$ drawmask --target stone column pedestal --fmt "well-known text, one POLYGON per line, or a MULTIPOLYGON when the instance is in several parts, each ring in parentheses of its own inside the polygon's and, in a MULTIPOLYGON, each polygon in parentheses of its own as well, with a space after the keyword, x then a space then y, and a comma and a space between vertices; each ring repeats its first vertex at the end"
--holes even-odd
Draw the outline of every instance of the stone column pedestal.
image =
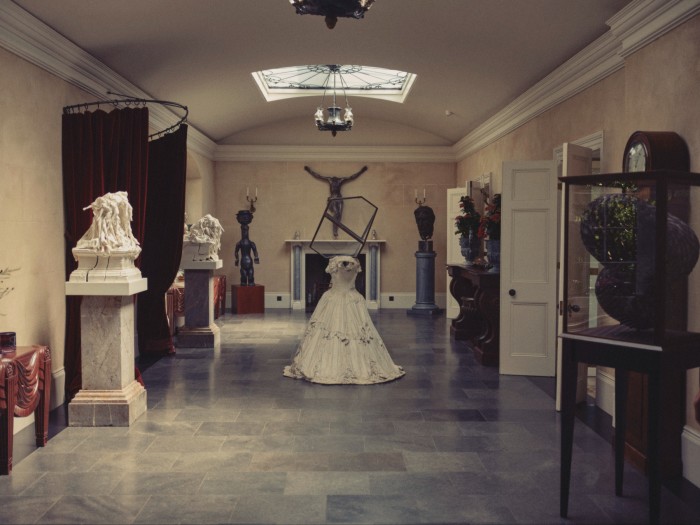
POLYGON ((432 249, 433 242, 428 240, 419 242, 419 251, 415 252, 416 262, 416 302, 410 310, 407 310, 407 314, 411 315, 430 316, 442 314, 442 311, 435 303, 435 262, 436 254, 432 249))
POLYGON ((177 337, 177 347, 214 348, 220 344, 220 330, 214 321, 214 296, 213 271, 223 267, 223 260, 209 261, 183 261, 181 263, 185 273, 185 325, 178 330, 177 337))
POLYGON ((135 328, 133 295, 147 289, 147 279, 140 278, 126 282, 66 282, 66 295, 83 295, 81 306, 81 342, 82 388, 70 402, 68 408, 68 426, 129 426, 147 410, 147 394, 145 388, 135 380, 134 348, 135 328))

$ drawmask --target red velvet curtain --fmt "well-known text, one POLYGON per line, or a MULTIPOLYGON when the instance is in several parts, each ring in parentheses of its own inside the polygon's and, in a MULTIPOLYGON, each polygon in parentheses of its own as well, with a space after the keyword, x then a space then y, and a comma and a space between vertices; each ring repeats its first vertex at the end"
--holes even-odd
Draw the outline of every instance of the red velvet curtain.
MULTIPOLYGON (((71 250, 90 226, 92 219, 92 211, 82 209, 90 205, 96 198, 108 192, 126 191, 133 210, 132 232, 143 245, 147 190, 149 114, 147 107, 114 109, 108 113, 101 110, 76 114, 64 114, 62 124, 62 151, 65 228, 65 266, 67 280, 76 266, 71 250)), ((66 296, 65 366, 67 395, 70 400, 81 388, 81 361, 80 296, 66 296)))
POLYGON ((141 267, 142 275, 148 279, 148 290, 138 295, 137 326, 140 356, 160 356, 175 352, 166 314, 165 305, 165 294, 174 281, 178 271, 182 252, 185 203, 187 125, 182 125, 178 130, 150 143, 148 185, 149 191, 146 209, 146 230, 143 246, 141 267))

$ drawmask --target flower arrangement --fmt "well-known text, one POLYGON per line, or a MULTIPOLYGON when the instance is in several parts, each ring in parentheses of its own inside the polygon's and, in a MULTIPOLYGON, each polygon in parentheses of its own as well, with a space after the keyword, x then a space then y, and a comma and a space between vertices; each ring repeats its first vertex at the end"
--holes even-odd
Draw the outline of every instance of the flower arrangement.
POLYGON ((478 233, 479 238, 482 239, 488 237, 489 240, 500 240, 501 226, 501 194, 495 194, 491 202, 487 202, 485 212, 480 221, 478 233))
POLYGON ((459 205, 461 209, 461 214, 455 217, 455 235, 460 235, 463 237, 468 237, 470 230, 477 230, 482 219, 480 214, 476 211, 473 199, 468 196, 461 196, 459 205))

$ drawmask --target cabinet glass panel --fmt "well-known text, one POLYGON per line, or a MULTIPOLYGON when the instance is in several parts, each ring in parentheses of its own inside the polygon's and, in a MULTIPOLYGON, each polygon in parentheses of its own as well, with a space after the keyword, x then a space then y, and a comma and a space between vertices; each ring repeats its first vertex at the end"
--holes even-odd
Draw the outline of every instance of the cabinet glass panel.
POLYGON ((694 208, 700 212, 699 189, 695 186, 698 175, 678 172, 650 172, 642 174, 610 174, 560 178, 565 184, 567 200, 565 283, 565 332, 600 337, 634 339, 641 343, 658 344, 666 337, 679 335, 673 331, 685 331, 687 327, 688 297, 688 282, 695 277, 700 243, 692 226, 693 199, 697 203, 694 208))

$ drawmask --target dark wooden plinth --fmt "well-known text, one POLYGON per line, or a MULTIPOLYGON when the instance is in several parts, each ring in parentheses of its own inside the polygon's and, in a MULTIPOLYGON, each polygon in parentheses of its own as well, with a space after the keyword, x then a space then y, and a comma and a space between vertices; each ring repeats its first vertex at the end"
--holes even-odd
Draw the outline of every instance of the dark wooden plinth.
POLYGON ((262 285, 249 286, 231 285, 231 310, 233 314, 264 313, 264 301, 265 287, 262 285))

